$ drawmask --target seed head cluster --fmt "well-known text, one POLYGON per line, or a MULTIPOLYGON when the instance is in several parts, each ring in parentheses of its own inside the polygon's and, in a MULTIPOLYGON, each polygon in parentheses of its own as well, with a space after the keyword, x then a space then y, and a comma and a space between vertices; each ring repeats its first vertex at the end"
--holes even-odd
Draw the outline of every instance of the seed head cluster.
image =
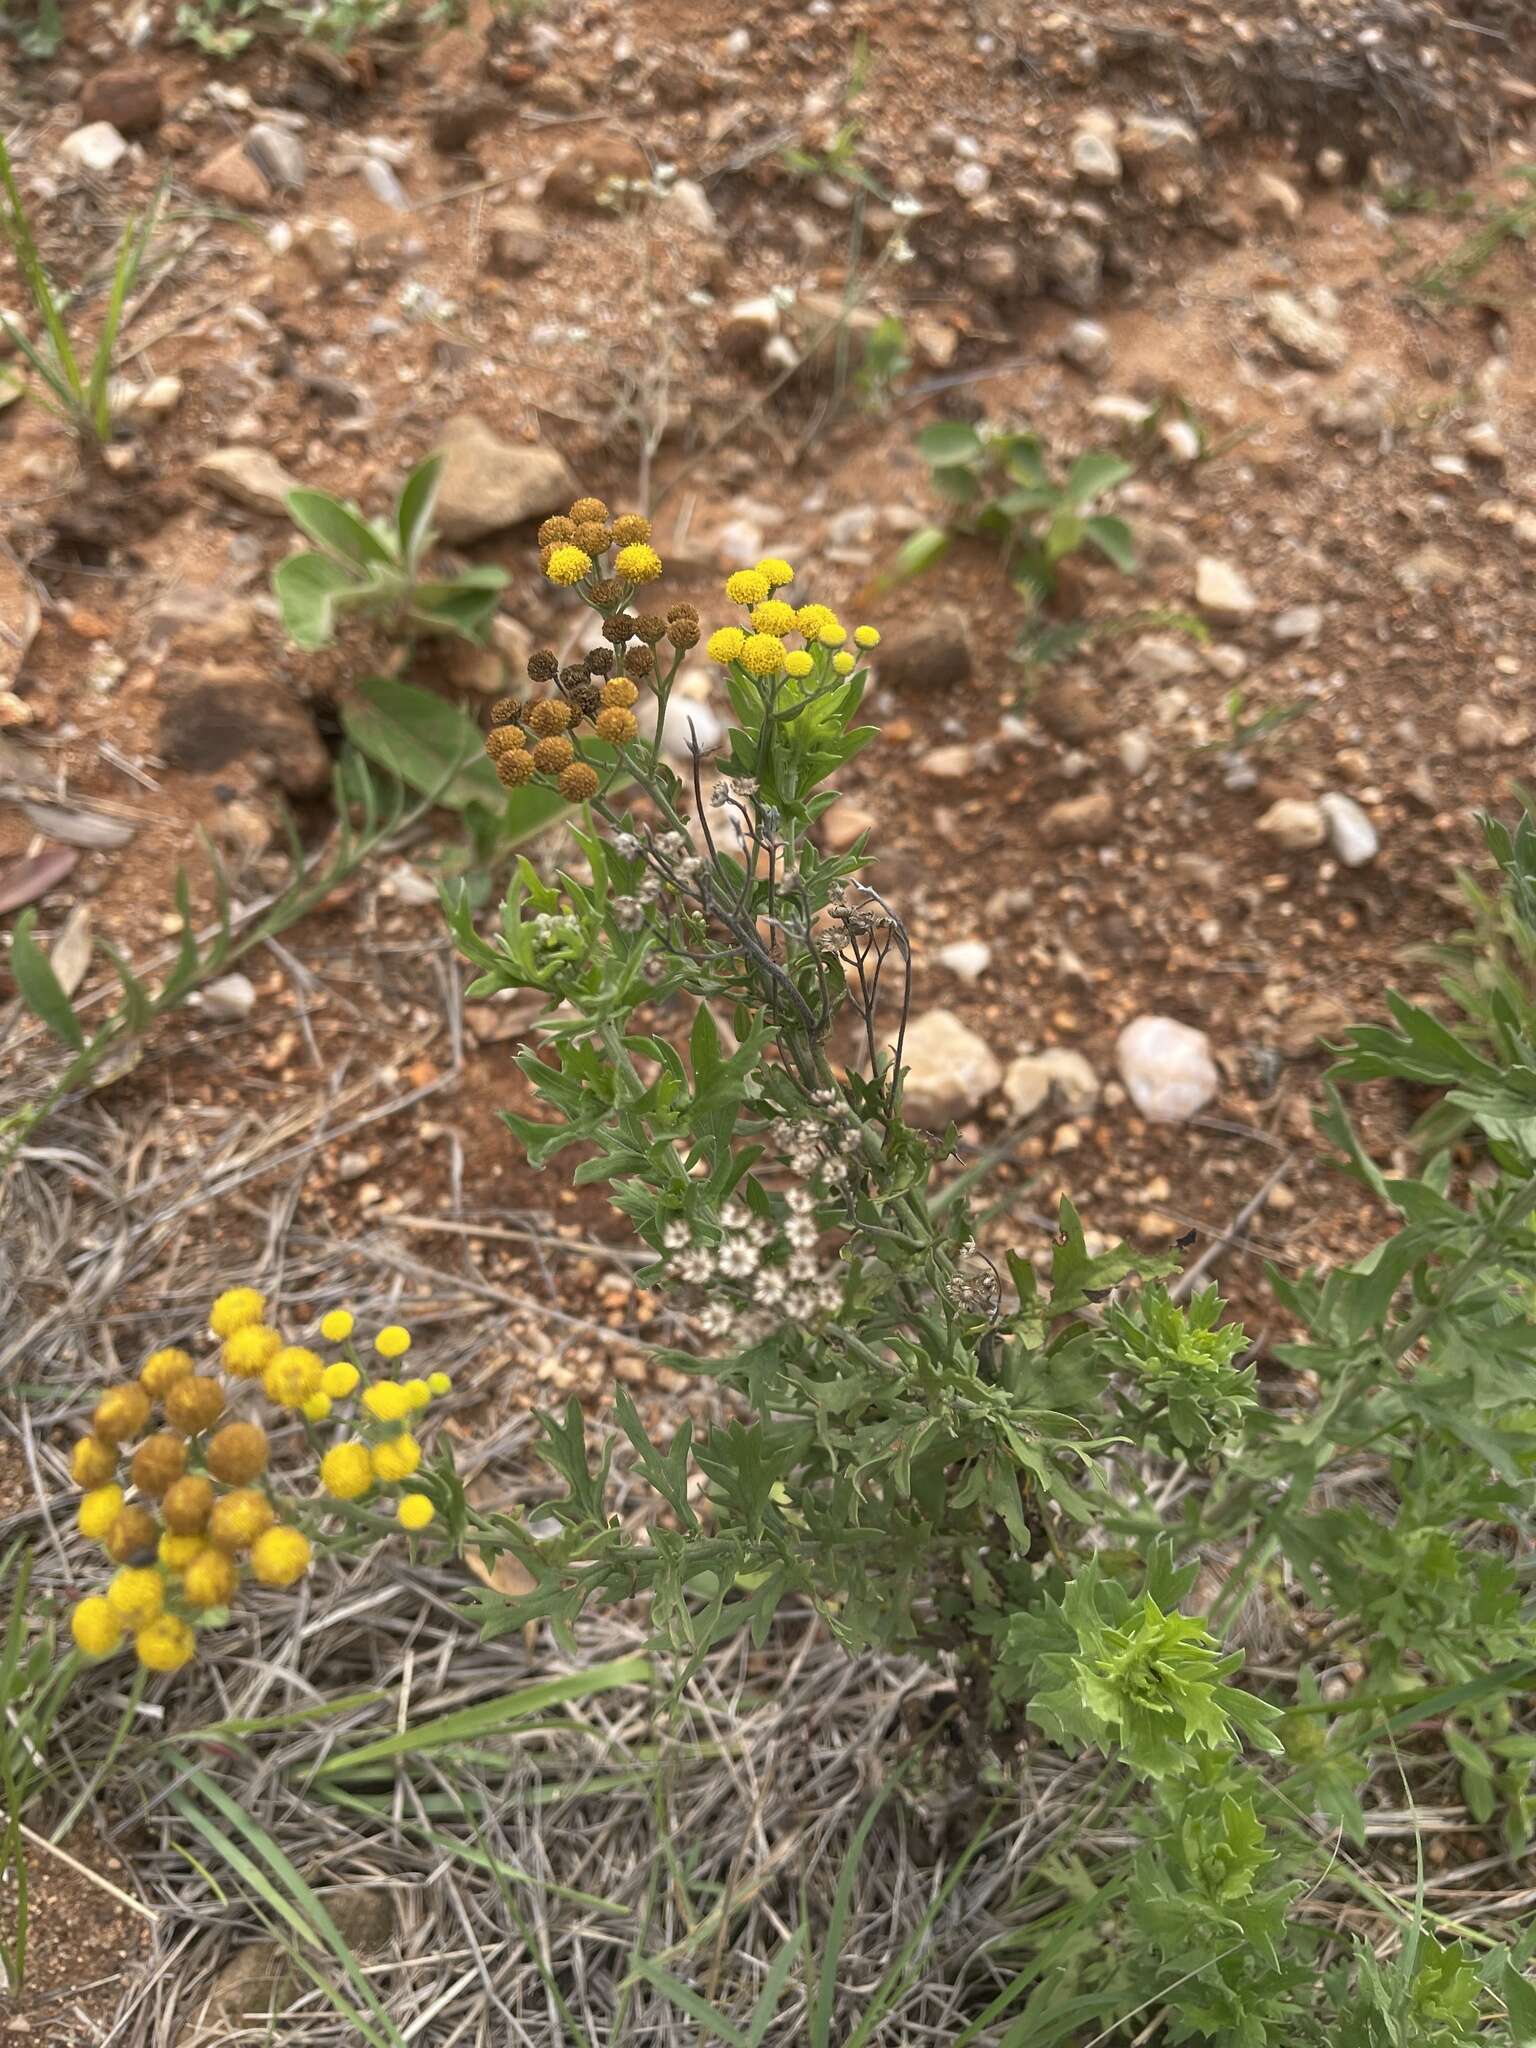
MULTIPOLYGON (((328 1540, 324 1519, 344 1505, 354 1521, 382 1533, 392 1525, 381 1510, 392 1505, 393 1525, 420 1533, 436 1514, 432 1494, 411 1481, 423 1457, 410 1420, 451 1386, 446 1374, 368 1382, 350 1345, 355 1322, 349 1310, 330 1311, 319 1323, 320 1342, 347 1347, 348 1356, 328 1360, 308 1344, 290 1343, 266 1319, 266 1301, 256 1289, 239 1287, 222 1292, 210 1309, 209 1331, 219 1350, 205 1371, 179 1346, 154 1351, 136 1379, 106 1387, 93 1409, 91 1431, 73 1446, 70 1471, 82 1490, 77 1527, 117 1568, 103 1589, 80 1600, 70 1618, 75 1645, 92 1660, 114 1655, 129 1643, 146 1671, 171 1674, 196 1656, 203 1633, 221 1626, 247 1583, 287 1589, 304 1576, 328 1540), (314 1453, 321 1491, 316 1498, 278 1497, 270 1471, 272 1443, 260 1415, 230 1412, 254 1384, 271 1407, 297 1416, 314 1453), (356 1411, 345 1424, 334 1409, 356 1395, 356 1411)), ((413 1340, 404 1325, 379 1330, 373 1348, 384 1365, 405 1357, 413 1340)))

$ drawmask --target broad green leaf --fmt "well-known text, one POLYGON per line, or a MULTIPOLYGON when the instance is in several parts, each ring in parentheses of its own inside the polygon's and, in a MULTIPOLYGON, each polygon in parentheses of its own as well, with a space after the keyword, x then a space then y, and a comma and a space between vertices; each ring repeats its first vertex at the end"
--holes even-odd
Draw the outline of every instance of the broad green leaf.
POLYGON ((429 457, 410 472, 402 489, 396 511, 396 532, 400 558, 403 565, 412 571, 428 548, 431 534, 431 520, 440 483, 443 459, 440 453, 429 457))
POLYGON ((70 1000, 33 935, 36 921, 36 910, 27 909, 17 918, 10 949, 10 969, 25 1006, 60 1040, 77 1052, 84 1049, 84 1032, 70 1000))
POLYGON ((393 551, 372 524, 356 509, 320 491, 300 488, 287 493, 286 505, 293 522, 319 548, 360 570, 398 568, 399 564, 393 551))
POLYGON ((1101 452, 1090 452, 1078 457, 1064 484, 1064 493, 1071 502, 1080 509, 1130 477, 1133 472, 1133 466, 1117 455, 1101 452))
POLYGON ((945 422, 933 423, 917 436, 916 447, 923 460, 937 468, 973 462, 983 453, 983 443, 975 428, 966 422, 945 422))
POLYGON ((934 526, 921 529, 904 542, 887 569, 882 572, 878 580, 881 587, 886 588, 919 575, 932 567, 948 552, 953 538, 946 529, 934 526))
POLYGON ((329 556, 311 551, 288 556, 273 572, 273 585, 287 634, 301 648, 311 652, 327 645, 333 636, 338 597, 357 586, 354 572, 329 556))
POLYGON ((484 751, 480 729, 458 708, 429 691, 390 677, 371 677, 358 684, 358 697, 342 709, 343 724, 354 744, 412 788, 457 811, 475 800, 501 811, 506 796, 484 751))
POLYGON ((1107 515, 1096 515, 1085 520, 1083 530, 1085 539, 1093 543, 1121 573, 1130 574, 1134 572, 1137 564, 1133 537, 1129 526, 1121 519, 1107 515))

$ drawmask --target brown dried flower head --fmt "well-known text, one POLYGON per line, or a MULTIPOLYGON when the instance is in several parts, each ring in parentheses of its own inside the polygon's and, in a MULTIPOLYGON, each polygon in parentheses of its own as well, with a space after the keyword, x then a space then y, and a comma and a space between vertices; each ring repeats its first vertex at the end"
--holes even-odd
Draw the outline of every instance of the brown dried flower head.
POLYGON ((551 698, 538 701, 528 709, 528 729, 541 739, 566 732, 572 722, 571 706, 562 699, 551 698))
POLYGON ((552 649, 545 648, 534 651, 528 658, 526 666, 529 679, 537 684, 550 681, 557 675, 560 665, 556 653, 552 649))
POLYGON ((633 681, 627 676, 612 677, 602 688, 601 701, 604 708, 628 709, 636 702, 639 693, 633 681))
POLYGON ((494 726, 485 738, 485 751, 493 761, 499 760, 509 753, 522 749, 526 744, 523 730, 517 725, 494 726))
POLYGON ((624 745, 635 739, 639 726, 632 710, 614 706, 602 710, 595 721, 595 729, 599 737, 609 744, 624 745))
POLYGON ((601 629, 605 638, 618 647, 622 647, 633 637, 635 622, 633 615, 626 612, 620 612, 604 620, 601 629))
POLYGON ((577 761, 566 767, 560 775, 557 786, 562 797, 573 803, 585 801, 595 795, 599 786, 598 773, 586 762, 577 761))
POLYGON ((612 546, 613 536, 611 529, 599 522, 585 522, 577 525, 575 544, 595 560, 612 546))
POLYGON ((626 652, 626 665, 631 675, 637 679, 643 681, 651 677, 655 668, 655 659, 651 649, 642 643, 629 648, 626 652))
POLYGON ((537 532, 537 541, 541 548, 576 544, 576 525, 573 520, 562 515, 555 515, 543 521, 537 532))
POLYGON ((532 757, 535 768, 542 774, 559 774, 574 761, 575 751, 571 741, 563 733, 541 739, 533 750, 532 757))
POLYGON ((502 754, 495 762, 496 776, 504 787, 515 788, 527 783, 534 773, 533 755, 524 748, 502 754))
POLYGON ((612 520, 612 531, 615 542, 620 546, 649 543, 652 537, 652 526, 650 521, 642 515, 634 513, 624 513, 612 520))
POLYGON ((521 721, 521 707, 517 699, 509 696, 497 700, 492 704, 489 715, 492 728, 515 725, 521 721))
POLYGON ((577 499, 570 508, 570 518, 577 525, 593 522, 607 524, 609 517, 609 509, 605 502, 595 497, 585 496, 577 499))
POLYGON ((602 707, 602 687, 596 678, 584 676, 582 682, 572 687, 569 700, 582 718, 593 719, 602 707))
POLYGON ((589 649, 584 658, 586 667, 591 674, 605 677, 611 674, 615 665, 615 657, 612 649, 605 644, 589 649))
POLYGON ((660 614, 646 613, 637 618, 635 627, 636 637, 652 646, 656 645, 666 636, 667 622, 660 614))

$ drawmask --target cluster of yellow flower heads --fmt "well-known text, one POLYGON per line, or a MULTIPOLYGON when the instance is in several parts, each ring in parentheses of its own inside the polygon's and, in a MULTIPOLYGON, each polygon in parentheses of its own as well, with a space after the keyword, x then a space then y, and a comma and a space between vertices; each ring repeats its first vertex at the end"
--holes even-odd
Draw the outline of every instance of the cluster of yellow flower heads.
MULTIPOLYGON (((446 1375, 365 1382, 355 1355, 328 1362, 310 1346, 291 1344, 265 1321, 266 1303, 257 1289, 238 1286, 219 1295, 210 1312, 209 1331, 219 1344, 218 1370, 200 1372, 192 1356, 180 1347, 156 1350, 135 1379, 105 1388, 93 1411, 91 1433, 74 1444, 71 1472, 83 1490, 77 1525, 119 1567, 104 1592, 83 1598, 72 1611, 71 1630, 78 1649, 94 1659, 114 1655, 131 1635, 139 1662, 153 1672, 177 1671, 195 1655, 197 1628, 218 1625, 246 1578, 273 1587, 290 1587, 310 1569, 315 1542, 298 1523, 326 1513, 326 1499, 352 1504, 377 1492, 398 1491, 394 1520, 409 1532, 422 1531, 434 1518, 433 1500, 423 1490, 400 1490, 422 1462, 409 1419, 451 1386, 446 1375), (263 1422, 233 1413, 241 1382, 258 1383, 267 1402, 300 1416, 319 1457, 320 1500, 278 1507, 268 1473, 270 1446, 263 1422), (322 1449, 319 1431, 355 1395, 357 1431, 322 1449), (157 1406, 163 1426, 152 1431, 157 1406)), ((386 1362, 402 1358, 412 1346, 409 1331, 395 1324, 378 1331, 373 1349, 386 1362)), ((321 1318, 319 1336, 331 1346, 346 1346, 355 1326, 351 1312, 338 1309, 321 1318)))
POLYGON ((620 749, 639 737, 635 709, 641 682, 657 677, 656 647, 667 640, 678 656, 699 639, 699 614, 688 604, 673 605, 666 613, 631 614, 628 607, 637 590, 661 576, 663 563, 651 544, 651 523, 639 513, 611 515, 603 500, 582 496, 563 514, 548 519, 539 527, 540 557, 546 576, 557 585, 577 587, 579 596, 601 616, 602 643, 576 662, 563 666, 552 648, 539 649, 528 659, 528 676, 534 684, 554 688, 525 705, 510 697, 494 704, 485 745, 501 784, 511 789, 545 778, 567 802, 587 802, 602 785, 599 767, 579 753, 574 735, 587 720, 599 740, 620 749))
MULTIPOLYGON (((748 627, 732 625, 720 628, 707 639, 706 653, 721 665, 737 664, 758 680, 782 674, 801 680, 818 673, 851 674, 858 658, 845 647, 850 634, 830 608, 817 602, 795 606, 775 594, 794 580, 794 568, 781 558, 767 557, 753 568, 734 571, 726 580, 725 593, 730 602, 747 609, 748 627), (798 635, 805 644, 797 649, 785 646, 790 635, 798 635)), ((880 636, 874 626, 860 625, 851 636, 861 650, 877 646, 880 636)))

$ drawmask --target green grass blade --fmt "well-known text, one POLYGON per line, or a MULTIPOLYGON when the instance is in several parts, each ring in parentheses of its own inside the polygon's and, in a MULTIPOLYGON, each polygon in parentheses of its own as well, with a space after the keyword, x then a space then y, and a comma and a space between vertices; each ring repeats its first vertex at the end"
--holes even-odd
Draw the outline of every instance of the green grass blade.
POLYGON ((749 2048, 748 2038, 704 2001, 693 1989, 647 1958, 641 1958, 635 1964, 635 1974, 644 1978, 704 2029, 706 2037, 725 2042, 728 2048, 749 2048))
POLYGON ((892 1779, 867 1808, 848 1846, 840 1868, 826 1934, 819 1982, 810 2020, 811 2048, 830 2048, 830 2031, 842 1948, 845 1939, 853 1886, 865 1845, 877 1817, 896 1781, 892 1779))
POLYGON ((633 1655, 579 1672, 535 1683, 488 1701, 419 1724, 388 1737, 328 1756, 318 1767, 316 1778, 335 1776, 352 1766, 382 1757, 407 1756, 479 1738, 499 1728, 537 1716, 554 1707, 618 1687, 648 1683, 653 1669, 648 1657, 633 1655))
POLYGON ((48 332, 57 357, 57 372, 65 381, 65 387, 76 411, 84 408, 85 394, 80 374, 58 304, 31 232, 4 140, 0 135, 0 188, 6 200, 6 212, 0 215, 0 228, 10 245, 34 305, 48 332))
POLYGON ((128 295, 137 277, 157 221, 165 191, 164 182, 140 220, 128 222, 122 235, 103 323, 93 357, 87 397, 87 405, 93 429, 99 442, 108 442, 112 431, 110 381, 118 337, 128 295))
POLYGON ((36 911, 28 908, 16 921, 10 952, 10 969, 18 990, 28 1009, 58 1038, 77 1053, 85 1050, 84 1032, 71 1001, 33 935, 36 922, 36 911))
POLYGON ((784 1985, 804 1943, 806 1930, 803 1922, 779 1951, 764 1981, 763 1988, 748 2024, 746 2048, 759 2048, 777 2011, 784 1985))

